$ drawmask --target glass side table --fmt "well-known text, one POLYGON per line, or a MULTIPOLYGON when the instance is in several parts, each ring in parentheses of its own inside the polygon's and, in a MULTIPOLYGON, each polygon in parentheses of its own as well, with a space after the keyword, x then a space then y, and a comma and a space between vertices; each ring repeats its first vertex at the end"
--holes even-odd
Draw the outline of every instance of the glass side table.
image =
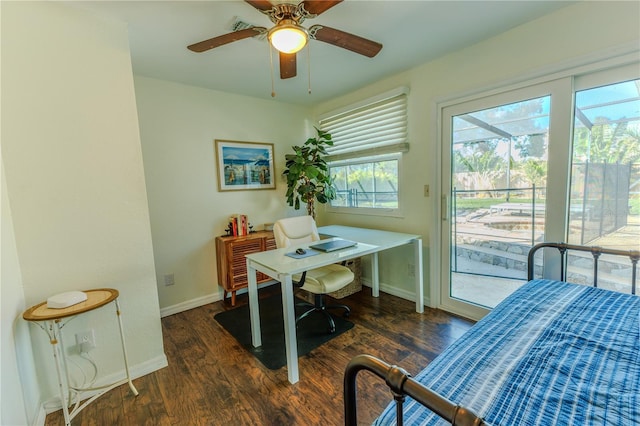
POLYGON ((54 357, 63 412, 66 426, 69 426, 72 419, 89 404, 105 393, 127 382, 132 392, 137 397, 138 392, 133 383, 130 375, 124 335, 118 300, 119 293, 116 289, 86 289, 87 300, 69 307, 60 309, 48 308, 46 301, 27 309, 23 314, 23 318, 38 325, 49 337, 54 357), (83 388, 72 386, 70 381, 66 358, 64 354, 64 348, 62 330, 65 324, 75 316, 97 309, 112 302, 115 303, 122 348, 126 377, 113 383, 101 386, 83 388), (80 404, 80 396, 81 392, 98 392, 80 404))

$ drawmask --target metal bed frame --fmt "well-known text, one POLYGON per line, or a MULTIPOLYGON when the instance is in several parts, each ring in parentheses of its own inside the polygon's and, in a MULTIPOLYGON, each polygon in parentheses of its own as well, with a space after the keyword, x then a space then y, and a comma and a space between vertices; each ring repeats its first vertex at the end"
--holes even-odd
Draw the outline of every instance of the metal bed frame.
POLYGON ((410 377, 406 371, 394 365, 390 365, 375 357, 363 354, 355 357, 348 363, 344 378, 344 392, 345 426, 357 426, 356 381, 358 371, 367 370, 384 379, 391 390, 396 404, 396 417, 398 426, 403 426, 403 405, 406 394, 436 413, 454 425, 467 426, 479 426, 487 424, 473 412, 448 400, 437 393, 432 391, 410 377))
MULTIPOLYGON (((393 395, 396 405, 396 421, 398 426, 403 426, 403 404, 407 395, 434 412, 453 425, 464 426, 478 426, 487 424, 484 420, 471 411, 450 401, 411 378, 410 374, 400 367, 389 364, 375 357, 368 355, 358 355, 349 362, 346 368, 344 376, 344 413, 346 426, 357 426, 357 404, 356 400, 357 390, 356 379, 359 372, 363 370, 369 371, 385 380, 393 395)), ((590 247, 554 242, 536 244, 528 253, 528 280, 532 280, 534 276, 534 257, 537 251, 546 248, 556 248, 559 252, 561 257, 560 268, 560 281, 566 281, 568 251, 572 250, 592 253, 593 258, 593 285, 597 288, 598 276, 598 263, 600 255, 607 254, 629 257, 632 265, 631 292, 636 295, 637 264, 640 259, 640 251, 627 251, 595 247, 590 247)))
POLYGON ((549 247, 558 249, 561 257, 560 268, 560 281, 566 281, 568 250, 587 252, 591 252, 593 259, 593 286, 598 288, 598 264, 599 258, 602 254, 606 254, 629 257, 632 266, 631 289, 631 294, 636 294, 637 266, 640 256, 640 251, 628 251, 604 248, 595 246, 591 247, 561 243, 546 242, 548 243, 540 243, 531 248, 528 255, 528 260, 527 279, 531 281, 534 277, 534 257, 537 251, 544 248, 549 247))

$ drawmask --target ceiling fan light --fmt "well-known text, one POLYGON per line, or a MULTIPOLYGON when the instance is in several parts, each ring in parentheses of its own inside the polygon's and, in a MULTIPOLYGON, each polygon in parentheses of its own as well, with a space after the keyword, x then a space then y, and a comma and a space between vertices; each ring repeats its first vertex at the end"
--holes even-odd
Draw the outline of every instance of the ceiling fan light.
POLYGON ((269 40, 273 46, 275 48, 281 52, 290 54, 295 53, 302 49, 306 44, 308 39, 308 35, 305 29, 295 24, 281 23, 272 29, 269 33, 269 40))

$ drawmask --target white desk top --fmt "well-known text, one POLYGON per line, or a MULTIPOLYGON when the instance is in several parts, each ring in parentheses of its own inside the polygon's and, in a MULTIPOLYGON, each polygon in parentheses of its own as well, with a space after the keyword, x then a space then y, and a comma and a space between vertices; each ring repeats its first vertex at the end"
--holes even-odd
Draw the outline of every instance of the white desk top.
POLYGON ((293 258, 285 255, 294 251, 298 248, 302 248, 308 250, 309 245, 315 243, 308 243, 293 245, 289 247, 249 254, 245 257, 253 262, 283 274, 294 274, 327 265, 362 256, 376 252, 382 249, 378 246, 364 243, 354 240, 359 242, 356 246, 338 250, 328 253, 321 253, 316 255, 303 258, 293 258))
POLYGON ((422 237, 416 234, 409 234, 372 229, 352 227, 339 225, 330 225, 317 228, 318 232, 322 235, 330 237, 337 237, 379 246, 381 249, 385 249, 407 244, 422 237))
POLYGON ((303 258, 292 258, 286 255, 300 247, 306 250, 311 243, 299 244, 285 248, 249 254, 245 257, 256 263, 279 273, 292 274, 300 273, 304 271, 381 251, 390 248, 407 244, 421 238, 419 235, 385 231, 336 225, 318 227, 319 234, 329 237, 337 237, 358 242, 356 246, 328 253, 324 253, 303 258))

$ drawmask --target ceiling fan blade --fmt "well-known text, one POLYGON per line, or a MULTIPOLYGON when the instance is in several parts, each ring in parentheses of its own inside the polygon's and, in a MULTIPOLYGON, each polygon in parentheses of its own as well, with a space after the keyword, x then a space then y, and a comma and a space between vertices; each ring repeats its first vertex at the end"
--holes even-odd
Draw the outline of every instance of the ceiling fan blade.
POLYGON ((265 11, 269 10, 273 8, 273 4, 270 1, 266 0, 245 0, 245 3, 246 2, 255 8, 261 11, 265 11))
POLYGON ((306 0, 302 2, 304 8, 309 14, 314 15, 319 15, 334 6, 342 2, 344 0, 306 0))
POLYGON ((297 62, 296 53, 288 54, 280 52, 279 53, 280 75, 281 79, 286 79, 294 77, 297 75, 297 62))
POLYGON ((258 35, 267 29, 263 27, 253 27, 241 30, 230 33, 212 38, 201 42, 190 45, 187 48, 192 51, 197 52, 203 52, 229 43, 258 35))
POLYGON ((382 44, 348 33, 332 28, 321 25, 315 25, 309 28, 309 33, 311 38, 337 46, 354 52, 371 58, 377 55, 383 46, 382 44))

